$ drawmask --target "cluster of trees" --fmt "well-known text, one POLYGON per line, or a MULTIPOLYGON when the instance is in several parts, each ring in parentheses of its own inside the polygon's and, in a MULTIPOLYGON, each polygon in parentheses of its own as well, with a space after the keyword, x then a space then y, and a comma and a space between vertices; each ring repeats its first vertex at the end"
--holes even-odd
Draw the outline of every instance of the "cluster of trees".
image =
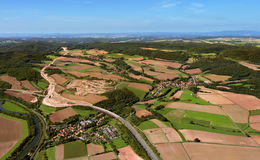
POLYGON ((6 82, 2 81, 0 81, 0 89, 4 90, 9 89, 13 86, 12 85, 6 82))
POLYGON ((127 117, 133 110, 131 107, 133 104, 139 101, 139 98, 132 92, 126 89, 119 89, 108 92, 104 94, 108 99, 97 103, 96 105, 100 107, 104 108, 113 112, 123 117, 127 117))

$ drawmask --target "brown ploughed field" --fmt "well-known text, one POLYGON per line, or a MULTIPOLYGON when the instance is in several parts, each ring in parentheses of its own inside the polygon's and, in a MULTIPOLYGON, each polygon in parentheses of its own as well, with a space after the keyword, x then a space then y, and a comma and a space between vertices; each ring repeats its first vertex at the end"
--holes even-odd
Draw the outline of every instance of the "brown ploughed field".
POLYGON ((199 68, 195 68, 197 69, 191 69, 185 70, 185 73, 192 74, 198 74, 202 72, 199 68))
POLYGON ((84 64, 77 64, 79 65, 75 65, 68 67, 72 69, 81 70, 86 69, 94 67, 95 66, 84 64))
POLYGON ((168 104, 167 103, 166 108, 171 108, 187 110, 197 111, 201 112, 205 112, 215 114, 225 115, 225 114, 221 108, 217 106, 209 105, 204 105, 194 104, 179 102, 173 102, 168 104))
POLYGON ((210 132, 194 130, 188 130, 184 129, 179 131, 182 133, 186 140, 190 141, 194 141, 197 138, 202 141, 200 142, 213 143, 228 144, 235 145, 244 145, 257 146, 256 142, 251 138, 247 137, 237 136, 223 134, 210 132))
POLYGON ((67 80, 67 79, 62 76, 58 74, 54 74, 50 76, 54 79, 57 84, 63 85, 67 80))
POLYGON ((23 80, 25 81, 21 81, 23 87, 24 87, 31 91, 37 91, 37 89, 33 86, 32 85, 28 80, 23 80))
POLYGON ((101 145, 99 145, 91 143, 89 144, 87 144, 87 149, 89 157, 91 155, 95 155, 99 153, 103 153, 105 151, 103 146, 101 145))
POLYGON ((141 63, 154 65, 165 66, 176 68, 179 68, 183 65, 182 64, 175 62, 166 61, 152 60, 143 60, 145 61, 141 61, 141 63))
POLYGON ((134 88, 148 92, 152 87, 152 86, 146 84, 138 83, 130 83, 129 82, 128 87, 134 88))
POLYGON ((212 104, 220 105, 225 104, 234 104, 233 102, 226 98, 218 94, 212 93, 200 93, 200 92, 196 95, 198 95, 198 97, 203 99, 211 103, 212 104))
POLYGON ((181 96, 183 92, 182 89, 181 91, 177 91, 172 97, 169 98, 171 99, 179 99, 181 96))
POLYGON ((137 155, 133 150, 131 146, 128 146, 118 149, 119 153, 118 156, 120 160, 142 160, 142 158, 137 155))
POLYGON ((259 158, 260 148, 256 147, 247 147, 235 146, 221 145, 213 144, 195 143, 183 143, 184 147, 189 154, 190 157, 192 157, 192 160, 259 160, 259 158))
POLYGON ((78 114, 73 110, 73 109, 69 107, 70 108, 63 109, 55 112, 51 114, 49 118, 51 120, 49 121, 56 122, 61 122, 66 119, 74 116, 78 114))
POLYGON ((254 130, 260 131, 260 122, 258 123, 252 123, 250 124, 251 128, 256 129, 254 130))
POLYGON ((112 152, 107 152, 109 153, 98 154, 100 155, 91 156, 91 158, 89 159, 94 160, 111 160, 116 159, 116 157, 114 153, 112 152))
POLYGON ((18 121, 13 120, 2 117, 0 117, 0 122, 1 126, 0 133, 0 158, 10 150, 22 137, 22 127, 20 122, 18 121))
POLYGON ((257 116, 250 116, 250 120, 249 118, 250 123, 260 123, 260 115, 255 115, 257 116))
POLYGON ((260 135, 250 135, 253 140, 254 138, 255 142, 257 142, 259 146, 260 144, 260 135))
POLYGON ((153 79, 149 78, 139 75, 129 74, 129 77, 136 79, 141 79, 146 80, 151 82, 155 81, 153 79))
POLYGON ((59 61, 64 61, 68 62, 66 61, 71 62, 78 63, 79 62, 83 62, 93 64, 95 63, 89 60, 76 58, 62 57, 60 57, 56 60, 59 61))
POLYGON ((1 77, 0 75, 0 80, 3 81, 4 81, 12 85, 12 89, 13 89, 21 90, 22 89, 20 85, 20 82, 15 78, 8 75, 2 75, 1 77))
POLYGON ((256 71, 260 71, 260 65, 252 64, 242 61, 243 62, 240 62, 238 63, 244 66, 247 67, 256 71))
POLYGON ((27 102, 31 102, 35 100, 37 98, 29 94, 26 94, 18 92, 9 91, 5 91, 5 93, 6 93, 17 98, 22 99, 27 102))
POLYGON ((64 145, 62 144, 55 147, 55 160, 64 160, 64 145))
MULTIPOLYGON (((185 150, 184 149, 183 145, 180 143, 167 143, 163 144, 159 144, 155 145, 156 148, 160 154, 161 158, 164 160, 190 160, 190 159, 187 154, 185 150)), ((203 152, 203 150, 199 151, 202 152, 203 152)))
POLYGON ((141 117, 145 117, 151 115, 152 115, 152 113, 144 109, 138 111, 134 114, 138 117, 141 118, 141 117))

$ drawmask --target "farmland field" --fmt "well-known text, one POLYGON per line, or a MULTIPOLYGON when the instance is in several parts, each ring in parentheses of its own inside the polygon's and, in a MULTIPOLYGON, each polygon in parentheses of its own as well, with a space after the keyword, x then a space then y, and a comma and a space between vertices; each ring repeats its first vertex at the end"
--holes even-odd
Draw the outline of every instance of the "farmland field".
POLYGON ((151 129, 155 128, 159 128, 156 124, 151 121, 144 121, 146 122, 142 122, 138 127, 142 130, 151 129))
POLYGON ((127 146, 127 145, 122 138, 116 138, 118 139, 113 139, 112 142, 116 147, 118 150, 118 148, 122 148, 126 146, 127 146))
POLYGON ((73 142, 65 143, 64 146, 64 158, 67 159, 72 158, 76 158, 80 157, 87 156, 87 148, 85 144, 83 142, 79 141, 75 141, 73 142))

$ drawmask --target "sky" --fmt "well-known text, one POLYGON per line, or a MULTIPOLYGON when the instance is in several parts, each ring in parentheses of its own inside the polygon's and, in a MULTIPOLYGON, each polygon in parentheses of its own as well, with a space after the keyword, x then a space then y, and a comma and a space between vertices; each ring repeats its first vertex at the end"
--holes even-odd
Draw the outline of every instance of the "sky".
POLYGON ((100 33, 135 32, 202 32, 219 31, 242 30, 249 30, 260 31, 260 8, 260 0, 0 0, 0 33, 100 33))

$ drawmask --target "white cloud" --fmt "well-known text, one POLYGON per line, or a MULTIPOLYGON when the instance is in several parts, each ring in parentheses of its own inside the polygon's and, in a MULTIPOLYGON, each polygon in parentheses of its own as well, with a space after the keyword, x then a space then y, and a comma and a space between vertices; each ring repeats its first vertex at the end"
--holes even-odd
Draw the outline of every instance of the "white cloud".
POLYGON ((174 7, 179 4, 180 4, 180 1, 179 0, 175 1, 169 0, 165 0, 160 4, 160 8, 170 8, 174 7))

